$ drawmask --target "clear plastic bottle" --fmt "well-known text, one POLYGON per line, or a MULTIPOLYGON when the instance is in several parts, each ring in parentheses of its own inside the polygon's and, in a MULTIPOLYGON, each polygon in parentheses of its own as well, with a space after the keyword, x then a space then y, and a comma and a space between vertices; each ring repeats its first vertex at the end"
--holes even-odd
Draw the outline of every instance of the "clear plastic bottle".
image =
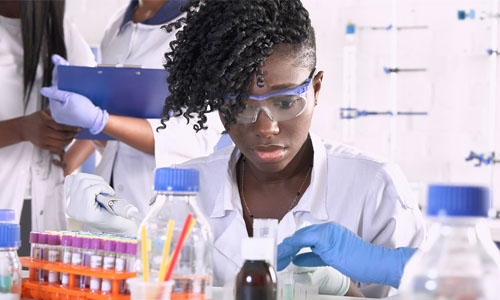
MULTIPOLYGON (((171 278, 174 282, 172 293, 172 298, 179 297, 183 299, 212 299, 212 276, 213 272, 212 265, 213 238, 209 224, 197 207, 197 194, 199 190, 199 172, 194 169, 183 169, 161 168, 156 170, 155 179, 155 203, 141 225, 147 227, 147 236, 151 243, 151 249, 148 254, 149 264, 149 281, 158 281, 164 243, 166 239, 167 225, 170 219, 175 222, 174 227, 170 255, 172 254, 179 240, 180 235, 187 216, 191 213, 196 222, 186 239, 173 270, 171 278)), ((136 269, 137 267, 138 277, 142 277, 141 241, 138 242, 136 269)))
POLYGON ((11 210, 0 210, 0 299, 11 300, 19 300, 21 293, 21 265, 17 253, 17 249, 21 246, 20 235, 20 229, 19 225, 11 222, 14 222, 14 218, 11 216, 15 213, 11 210))
MULTIPOLYGON (((349 21, 346 26, 344 47, 343 52, 343 99, 342 106, 345 108, 351 109, 356 107, 356 61, 357 61, 356 54, 356 25, 349 21)), ((355 129, 355 123, 354 121, 346 118, 343 128, 343 137, 345 141, 351 141, 354 139, 355 129)))
POLYGON ((272 258, 269 262, 276 271, 277 263, 277 241, 278 223, 278 219, 253 219, 253 237, 260 238, 268 238, 272 239, 273 243, 272 249, 273 253, 272 258))
POLYGON ((486 220, 490 206, 489 190, 485 187, 467 186, 431 185, 428 191, 428 201, 427 214, 431 222, 427 239, 406 265, 401 281, 400 288, 402 299, 415 300, 428 299, 451 300, 460 299, 475 300, 500 300, 500 253, 492 240, 486 220))
MULTIPOLYGON (((60 250, 61 239, 59 235, 57 234, 49 234, 48 239, 48 247, 47 245, 48 261, 51 262, 59 262, 61 257, 61 248, 60 250)), ((48 271, 48 282, 54 284, 59 283, 60 278, 59 277, 59 272, 53 271, 48 271)))
MULTIPOLYGON (((62 236, 61 243, 62 253, 61 257, 61 261, 62 263, 71 264, 72 251, 72 242, 73 236, 66 234, 62 236)), ((61 284, 67 286, 69 283, 69 274, 67 273, 61 273, 61 284)))
MULTIPOLYGON (((110 269, 114 269, 115 267, 116 251, 115 253, 116 247, 116 243, 118 242, 111 240, 105 240, 104 243, 103 262, 102 266, 103 270, 110 269)), ((101 287, 101 291, 107 293, 107 292, 111 292, 112 284, 111 280, 109 279, 102 279, 101 287)))
POLYGON ((235 291, 235 300, 252 300, 256 299, 263 300, 273 300, 277 299, 277 281, 276 272, 269 262, 274 257, 273 245, 274 241, 270 238, 247 238, 242 240, 242 248, 241 246, 242 258, 246 260, 236 276, 235 291))

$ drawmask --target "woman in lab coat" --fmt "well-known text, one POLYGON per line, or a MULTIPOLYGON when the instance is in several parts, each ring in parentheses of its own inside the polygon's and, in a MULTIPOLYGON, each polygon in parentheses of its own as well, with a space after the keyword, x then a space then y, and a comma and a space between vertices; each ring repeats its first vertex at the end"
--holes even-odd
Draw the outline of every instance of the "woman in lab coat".
MULTIPOLYGON (((102 132, 116 139, 105 143, 100 163, 97 167, 95 173, 101 176, 115 188, 116 195, 128 200, 144 213, 148 211, 153 189, 155 166, 177 164, 196 157, 208 155, 213 152, 223 130, 223 126, 217 116, 211 116, 209 129, 195 133, 183 117, 173 118, 167 129, 162 131, 154 130, 161 124, 159 119, 144 119, 112 115, 95 106, 86 98, 74 93, 60 92, 55 86, 50 89, 43 89, 42 93, 51 99, 51 107, 54 112, 54 119, 60 123, 84 127, 96 120, 102 120, 97 133, 102 132), (65 102, 72 102, 76 105, 66 105, 65 102), (155 157, 154 152, 164 154, 155 157), (97 117, 104 114, 104 118, 97 117)), ((132 0, 128 5, 118 10, 109 23, 101 43, 102 64, 111 65, 137 65, 147 68, 162 68, 163 54, 170 49, 170 44, 175 38, 175 32, 168 32, 161 27, 181 18, 182 14, 179 9, 187 0, 132 0)), ((84 161, 94 151, 94 144, 90 141, 78 141, 68 151, 68 173, 70 173, 84 161)))
POLYGON ((0 207, 5 208, 12 208, 16 210, 16 218, 19 223, 24 199, 31 199, 32 217, 32 228, 22 228, 26 230, 62 230, 66 228, 65 203, 63 196, 63 169, 53 164, 53 160, 60 161, 64 154, 64 148, 78 132, 78 128, 57 124, 51 117, 46 100, 37 92, 43 84, 50 84, 52 66, 50 60, 50 54, 59 53, 67 58, 71 63, 90 66, 96 65, 91 50, 73 25, 63 18, 64 8, 64 1, 0 1, 0 88, 2 95, 0 114, 0 181, 2 185, 0 189, 0 207))
MULTIPOLYGON (((192 160, 177 166, 181 168, 194 168, 200 171, 199 207, 210 223, 214 236, 214 284, 221 285, 226 281, 232 281, 243 261, 240 255, 241 240, 252 234, 252 219, 257 218, 278 218, 278 242, 306 225, 333 222, 340 224, 370 243, 391 248, 419 246, 424 237, 424 223, 419 209, 405 177, 397 166, 338 143, 323 140, 310 131, 311 120, 318 101, 324 73, 316 70, 316 50, 315 37, 308 13, 299 1, 259 0, 235 1, 213 0, 208 2, 192 1, 186 20, 177 22, 185 27, 179 33, 172 52, 166 54, 166 68, 170 75, 168 81, 172 92, 166 101, 164 112, 166 125, 171 114, 181 113, 185 110, 202 122, 211 111, 217 110, 235 145, 205 157, 192 160)), ((110 191, 107 187, 98 188, 98 179, 87 179, 88 188, 83 184, 74 185, 73 195, 87 194, 88 202, 93 202, 97 193, 110 191)), ((363 283, 359 286, 366 297, 381 297, 389 295, 391 287, 363 283)), ((335 275, 327 272, 326 279, 335 275)))

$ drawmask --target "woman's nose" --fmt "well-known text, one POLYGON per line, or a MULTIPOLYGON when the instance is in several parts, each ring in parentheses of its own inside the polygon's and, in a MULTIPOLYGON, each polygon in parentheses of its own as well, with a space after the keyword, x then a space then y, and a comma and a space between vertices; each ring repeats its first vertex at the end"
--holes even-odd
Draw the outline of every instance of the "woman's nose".
POLYGON ((261 109, 258 113, 256 121, 252 125, 253 130, 256 135, 264 138, 268 138, 279 133, 279 129, 278 122, 272 118, 272 116, 267 110, 261 109))

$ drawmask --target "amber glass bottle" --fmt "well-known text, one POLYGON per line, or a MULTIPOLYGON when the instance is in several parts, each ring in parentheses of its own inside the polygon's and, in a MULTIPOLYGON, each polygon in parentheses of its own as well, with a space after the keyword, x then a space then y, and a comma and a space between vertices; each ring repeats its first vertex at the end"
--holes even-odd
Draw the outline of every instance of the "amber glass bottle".
POLYGON ((273 245, 273 240, 268 238, 247 238, 242 241, 242 256, 245 261, 238 273, 236 278, 235 291, 235 300, 273 300, 277 299, 277 290, 276 273, 269 262, 274 258, 273 245))

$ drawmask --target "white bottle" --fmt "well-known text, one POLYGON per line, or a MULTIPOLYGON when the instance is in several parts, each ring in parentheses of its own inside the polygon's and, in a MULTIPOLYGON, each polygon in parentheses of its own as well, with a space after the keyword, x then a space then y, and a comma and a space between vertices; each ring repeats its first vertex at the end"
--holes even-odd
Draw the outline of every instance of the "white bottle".
MULTIPOLYGON (((141 225, 146 227, 148 243, 152 248, 148 251, 149 269, 149 281, 157 281, 160 271, 163 249, 166 238, 167 227, 169 220, 175 221, 169 257, 173 252, 178 242, 187 216, 191 214, 196 221, 189 235, 185 240, 174 266, 171 278, 174 282, 172 290, 172 298, 176 298, 175 294, 182 294, 189 299, 212 299, 212 279, 213 269, 212 265, 213 237, 209 224, 199 210, 196 202, 199 189, 199 170, 191 169, 158 168, 155 174, 155 188, 156 194, 155 203, 141 225)), ((136 267, 139 277, 143 277, 140 235, 138 243, 136 267)))
POLYGON ((489 191, 487 187, 431 185, 428 191, 428 201, 427 214, 432 222, 427 239, 406 265, 401 281, 400 292, 403 299, 413 300, 430 299, 449 300, 453 299, 488 300, 500 300, 500 253, 492 240, 486 220, 490 206, 490 200, 489 191))

